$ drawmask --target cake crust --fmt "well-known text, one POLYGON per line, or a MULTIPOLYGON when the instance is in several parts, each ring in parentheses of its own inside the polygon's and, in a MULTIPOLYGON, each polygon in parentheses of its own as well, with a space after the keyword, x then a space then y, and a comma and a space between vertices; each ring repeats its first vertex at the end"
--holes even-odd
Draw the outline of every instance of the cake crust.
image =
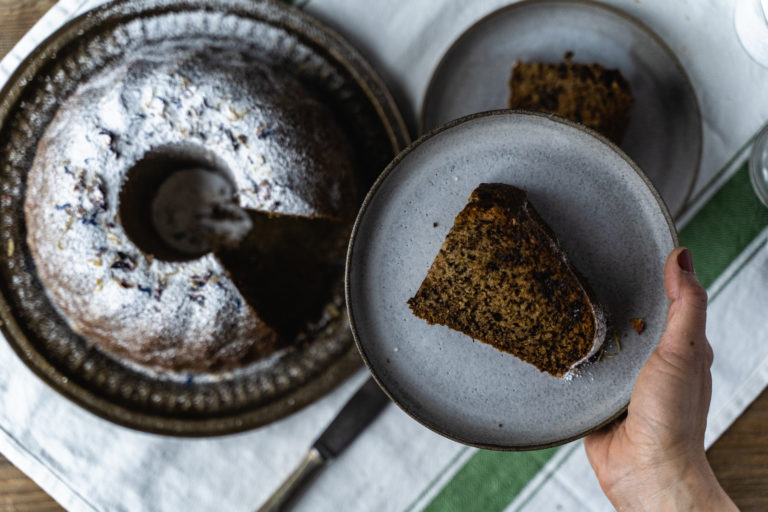
POLYGON ((605 330, 603 315, 591 291, 559 246, 554 234, 534 209, 523 190, 506 184, 480 184, 472 193, 468 203, 455 219, 454 224, 418 291, 408 302, 414 314, 432 324, 444 325, 519 358, 554 376, 560 377, 592 355, 603 342, 605 330))

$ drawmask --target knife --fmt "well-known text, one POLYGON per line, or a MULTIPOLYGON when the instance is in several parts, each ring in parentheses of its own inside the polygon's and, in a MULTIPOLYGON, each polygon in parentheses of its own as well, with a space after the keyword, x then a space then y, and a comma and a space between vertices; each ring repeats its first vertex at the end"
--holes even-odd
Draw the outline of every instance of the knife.
POLYGON ((315 441, 310 449, 298 466, 287 478, 284 482, 261 507, 257 512, 274 512, 283 511, 299 489, 309 481, 310 477, 328 461, 337 457, 376 417, 389 401, 387 395, 380 389, 373 379, 369 378, 350 399, 331 423, 315 441))

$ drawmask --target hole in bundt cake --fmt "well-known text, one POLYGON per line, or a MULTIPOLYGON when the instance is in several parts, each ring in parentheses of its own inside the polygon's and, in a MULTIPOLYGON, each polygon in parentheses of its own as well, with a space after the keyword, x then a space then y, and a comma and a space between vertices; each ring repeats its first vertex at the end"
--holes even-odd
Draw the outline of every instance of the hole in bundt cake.
POLYGON ((213 154, 201 148, 192 146, 167 146, 151 150, 130 169, 120 192, 119 219, 129 237, 143 251, 163 260, 172 261, 192 260, 222 247, 235 247, 251 228, 251 222, 246 212, 239 208, 236 197, 236 189, 227 169, 213 154))

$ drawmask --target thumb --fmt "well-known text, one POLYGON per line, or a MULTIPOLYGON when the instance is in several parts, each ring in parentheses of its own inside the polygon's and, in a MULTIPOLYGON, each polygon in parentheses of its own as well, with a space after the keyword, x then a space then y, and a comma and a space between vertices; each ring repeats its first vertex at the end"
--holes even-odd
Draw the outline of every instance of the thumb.
POLYGON ((707 292, 700 284, 696 276, 690 251, 686 248, 680 247, 671 252, 667 260, 664 272, 665 291, 671 302, 668 312, 666 331, 659 344, 659 349, 665 352, 670 352, 682 356, 689 357, 696 353, 708 359, 711 366, 712 351, 707 340, 705 331, 706 325, 707 292))

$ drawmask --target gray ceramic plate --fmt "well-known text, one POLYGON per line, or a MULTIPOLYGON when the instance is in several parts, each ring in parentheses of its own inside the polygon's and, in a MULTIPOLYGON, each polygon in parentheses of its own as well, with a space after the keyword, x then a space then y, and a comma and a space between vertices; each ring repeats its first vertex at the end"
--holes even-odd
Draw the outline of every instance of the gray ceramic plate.
POLYGON ((573 51, 575 62, 596 62, 619 70, 629 81, 636 102, 627 132, 621 147, 647 174, 675 216, 681 212, 697 177, 702 145, 700 113, 695 95, 686 73, 670 49, 645 26, 622 12, 606 6, 586 1, 534 0, 521 2, 496 11, 467 30, 446 53, 434 74, 423 103, 421 125, 425 132, 464 115, 506 107, 508 103, 508 82, 511 69, 517 59, 561 62, 565 51, 573 51))
POLYGON ((669 213, 644 174, 617 147, 577 125, 543 115, 509 111, 498 111, 467 117, 418 140, 391 163, 371 190, 356 222, 347 261, 347 300, 356 343, 375 378, 396 403, 420 422, 447 437, 476 446, 501 449, 529 449, 555 445, 578 437, 613 419, 626 408, 637 373, 658 342, 664 326, 667 303, 661 278, 666 257, 678 241, 669 213), (405 301, 415 294, 460 210, 464 207, 472 190, 481 182, 502 182, 525 188, 534 206, 554 231, 607 312, 609 337, 605 353, 617 355, 580 367, 580 375, 569 381, 552 377, 509 355, 443 326, 431 326, 411 313, 405 301), (638 336, 629 323, 631 318, 644 317, 647 329, 638 336))
POLYGON ((148 0, 113 2, 100 7, 68 23, 37 48, 20 66, 0 93, 0 244, 0 318, 4 336, 27 365, 56 390, 104 418, 135 428, 174 435, 204 435, 223 434, 252 428, 278 419, 317 399, 359 367, 359 358, 343 312, 343 277, 338 278, 336 313, 323 331, 275 356, 232 372, 186 375, 152 372, 100 351, 75 333, 49 301, 36 273, 26 242, 24 212, 26 174, 35 154, 37 143, 62 99, 99 70, 119 63, 126 53, 138 52, 161 41, 207 38, 243 50, 292 75, 316 93, 333 113, 354 148, 361 202, 365 192, 393 156, 406 145, 408 137, 397 107, 379 77, 348 43, 309 16, 282 3, 260 0, 148 0))

